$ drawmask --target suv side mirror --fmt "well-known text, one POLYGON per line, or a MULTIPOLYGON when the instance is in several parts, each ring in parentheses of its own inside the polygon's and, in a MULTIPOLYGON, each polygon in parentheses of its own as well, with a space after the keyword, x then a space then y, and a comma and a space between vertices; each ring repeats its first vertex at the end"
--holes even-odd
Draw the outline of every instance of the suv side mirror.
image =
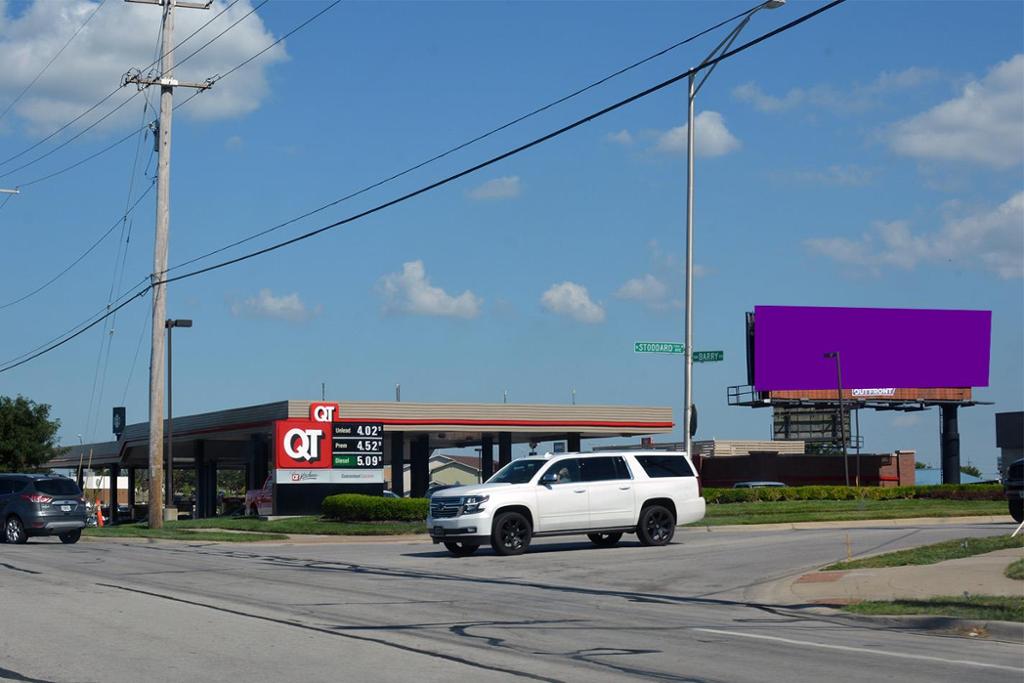
POLYGON ((553 472, 548 472, 543 475, 540 480, 540 485, 549 485, 553 484, 558 483, 559 477, 557 473, 553 472))

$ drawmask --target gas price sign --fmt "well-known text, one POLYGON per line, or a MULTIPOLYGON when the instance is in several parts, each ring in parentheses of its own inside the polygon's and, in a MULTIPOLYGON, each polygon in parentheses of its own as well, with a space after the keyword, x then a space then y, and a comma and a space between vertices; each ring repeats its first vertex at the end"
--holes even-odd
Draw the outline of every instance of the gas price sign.
POLYGON ((334 468, 369 469, 382 469, 384 465, 383 444, 383 423, 350 422, 332 422, 332 463, 334 468))

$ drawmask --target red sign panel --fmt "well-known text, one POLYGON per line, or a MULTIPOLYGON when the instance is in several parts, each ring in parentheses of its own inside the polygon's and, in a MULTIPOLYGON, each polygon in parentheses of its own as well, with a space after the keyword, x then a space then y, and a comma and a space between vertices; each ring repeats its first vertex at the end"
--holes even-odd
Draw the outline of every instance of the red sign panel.
POLYGON ((276 464, 278 469, 318 469, 331 467, 331 423, 302 420, 283 420, 275 423, 275 438, 276 464))

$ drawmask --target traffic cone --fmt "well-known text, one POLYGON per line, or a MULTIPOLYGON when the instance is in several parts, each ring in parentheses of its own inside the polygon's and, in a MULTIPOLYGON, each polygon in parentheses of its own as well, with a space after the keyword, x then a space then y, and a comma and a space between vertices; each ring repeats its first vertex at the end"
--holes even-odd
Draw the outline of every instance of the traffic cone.
POLYGON ((104 527, 104 519, 99 498, 96 501, 96 509, 97 527, 104 527))

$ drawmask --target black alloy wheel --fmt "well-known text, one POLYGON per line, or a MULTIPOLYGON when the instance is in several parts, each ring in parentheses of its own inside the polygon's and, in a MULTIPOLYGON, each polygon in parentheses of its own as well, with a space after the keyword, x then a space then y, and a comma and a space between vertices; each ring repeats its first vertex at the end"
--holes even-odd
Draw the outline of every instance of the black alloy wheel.
POLYGON ((445 541, 444 545, 449 552, 454 556, 459 557, 463 557, 471 555, 477 551, 480 545, 461 541, 445 541))
POLYGON ((522 514, 514 511, 500 514, 495 519, 491 536, 491 546, 498 555, 506 556, 523 554, 529 546, 532 536, 532 530, 529 520, 522 514))
POLYGON ((81 537, 82 532, 81 529, 76 529, 59 534, 59 537, 62 543, 67 544, 73 544, 78 542, 81 537))
POLYGON ((623 534, 622 532, 600 532, 596 533, 588 534, 588 537, 593 544, 599 547, 613 547, 619 542, 623 534))
POLYGON ((27 535, 21 520, 16 516, 12 515, 7 520, 4 526, 4 538, 7 543, 18 544, 23 544, 27 542, 27 535))
POLYGON ((669 510, 660 505, 652 505, 643 509, 641 513, 637 531, 638 538, 643 546, 660 546, 668 544, 673 539, 675 528, 675 518, 669 510))

